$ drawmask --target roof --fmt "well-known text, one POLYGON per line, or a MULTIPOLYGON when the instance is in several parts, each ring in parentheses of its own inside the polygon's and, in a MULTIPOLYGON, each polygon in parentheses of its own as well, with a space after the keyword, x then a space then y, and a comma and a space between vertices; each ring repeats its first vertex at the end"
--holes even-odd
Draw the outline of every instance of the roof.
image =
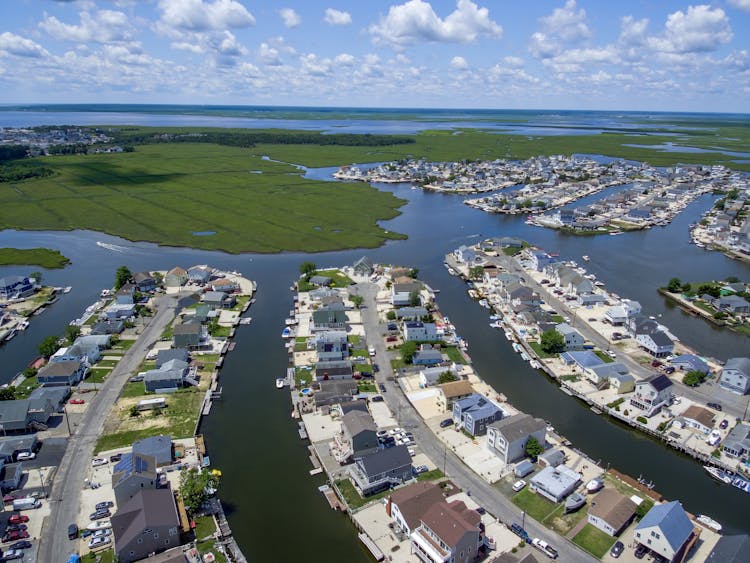
POLYGON ((33 390, 29 396, 29 399, 33 399, 50 400, 52 403, 57 405, 62 403, 71 393, 71 388, 68 386, 56 386, 52 387, 42 386, 33 390))
MULTIPOLYGON (((589 368, 598 376, 608 378, 614 376, 623 376, 629 374, 628 368, 620 362, 613 362, 609 363, 606 363, 589 368)), ((633 379, 631 375, 629 379, 633 379)))
POLYGON ((164 364, 170 361, 176 359, 187 363, 189 357, 187 349, 182 348, 175 348, 173 349, 158 350, 156 358, 156 367, 158 368, 164 364))
POLYGON ((173 335, 183 335, 200 334, 201 329, 201 325, 192 323, 183 323, 179 324, 176 324, 173 329, 173 335))
POLYGON ((732 369, 737 370, 743 372, 746 376, 750 377, 750 358, 744 357, 735 357, 733 358, 729 358, 724 365, 724 369, 732 369))
POLYGON ((531 478, 531 482, 542 485, 543 489, 557 497, 561 496, 581 481, 578 473, 563 465, 556 467, 548 466, 531 478))
POLYGON ((633 516, 636 510, 636 505, 631 499, 610 488, 605 488, 592 499, 588 513, 603 520, 616 530, 620 530, 633 516))
POLYGON ((576 363, 582 368, 589 368, 606 363, 594 353, 585 349, 584 351, 573 351, 561 353, 561 359, 567 363, 576 363))
POLYGON ((406 445, 402 445, 380 450, 370 454, 366 455, 361 458, 361 465, 368 476, 378 475, 400 467, 411 465, 411 458, 406 445))
POLYGON ((120 548, 126 547, 137 537, 141 535, 146 528, 179 527, 179 519, 173 494, 169 488, 164 489, 145 489, 140 491, 123 505, 111 518, 112 528, 116 545, 120 548))
POLYGON ((47 363, 44 367, 39 370, 39 375, 44 377, 55 376, 63 376, 68 377, 73 374, 79 369, 81 365, 80 361, 76 359, 77 360, 67 360, 51 362, 47 363))
POLYGON ((750 536, 744 534, 742 535, 722 536, 717 543, 707 558, 705 563, 742 563, 750 561, 750 536))
POLYGON ((680 415, 684 418, 688 418, 694 420, 704 426, 710 428, 713 426, 714 416, 713 412, 703 407, 696 405, 691 405, 680 415))
POLYGON ((140 475, 147 479, 152 480, 156 480, 156 462, 154 456, 145 454, 135 453, 129 453, 123 455, 120 461, 116 463, 113 469, 112 478, 113 487, 132 475, 140 475))
POLYGON ((538 456, 540 460, 541 459, 545 461, 548 465, 553 466, 558 466, 564 462, 565 458, 564 452, 558 449, 553 448, 546 451, 538 456))
POLYGON ((467 395, 473 393, 473 387, 469 381, 465 380, 451 382, 445 383, 438 386, 442 391, 446 398, 450 399, 451 398, 467 395))
POLYGON ((187 272, 184 268, 177 266, 167 272, 167 275, 184 276, 182 277, 187 276, 187 272))
POLYGON ((657 346, 668 346, 673 344, 673 342, 669 336, 663 331, 659 330, 647 334, 657 346))
POLYGON ((673 385, 670 379, 666 375, 662 374, 655 374, 637 383, 640 384, 650 384, 657 391, 661 391, 668 388, 673 385))
POLYGON ((524 413, 511 416, 492 423, 488 426, 502 434, 505 439, 509 442, 514 442, 541 430, 546 430, 546 424, 543 420, 536 418, 524 413))
POLYGON ((29 407, 29 399, 16 400, 0 401, 0 424, 11 422, 25 422, 26 420, 29 407))
POLYGON ((377 431, 377 427, 372 417, 369 412, 364 412, 360 410, 351 410, 342 417, 342 423, 352 437, 363 432, 370 432, 374 433, 377 431))
POLYGON ((220 302, 230 298, 226 293, 217 291, 208 291, 203 294, 203 298, 204 302, 207 301, 218 301, 220 302))
POLYGON ((692 354, 682 354, 669 361, 673 365, 687 365, 690 371, 700 371, 707 374, 710 370, 708 364, 704 360, 697 356, 692 354))
MULTIPOLYGON (((467 512, 466 506, 460 501, 455 501, 449 504, 443 501, 434 504, 428 509, 422 518, 422 522, 431 530, 446 544, 450 547, 455 547, 465 534, 474 532, 478 534, 479 530, 477 525, 478 521, 472 524, 469 520, 470 516, 467 512)), ((479 517, 478 513, 472 510, 475 514, 479 517)))
POLYGON ((133 276, 133 280, 137 283, 141 283, 145 281, 154 281, 154 279, 152 275, 148 272, 144 271, 140 272, 136 272, 133 276))
POLYGON ((132 448, 133 454, 138 454, 152 456, 155 458, 157 465, 171 463, 172 459, 172 441, 170 436, 166 435, 159 435, 139 440, 133 443, 132 448))
POLYGON ((411 531, 418 526, 423 516, 429 507, 436 503, 444 500, 442 489, 433 483, 424 482, 422 483, 415 483, 396 490, 392 493, 390 499, 393 504, 397 506, 408 526, 411 531))
POLYGON ((688 539, 693 531, 694 527, 681 505, 677 500, 672 502, 656 505, 646 514, 636 527, 636 530, 642 530, 653 527, 658 527, 674 552, 678 551, 688 539))
POLYGON ((740 423, 731 429, 724 442, 724 446, 731 445, 737 445, 750 450, 750 425, 744 423, 740 423))

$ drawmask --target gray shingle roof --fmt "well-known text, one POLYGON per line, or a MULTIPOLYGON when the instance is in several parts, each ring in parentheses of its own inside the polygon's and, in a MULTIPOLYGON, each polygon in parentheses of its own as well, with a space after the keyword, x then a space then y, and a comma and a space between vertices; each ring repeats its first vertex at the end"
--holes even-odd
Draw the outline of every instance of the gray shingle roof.
POLYGON ((376 475, 387 472, 391 470, 411 464, 411 458, 407 446, 402 445, 384 449, 362 457, 361 461, 363 468, 368 476, 376 475))

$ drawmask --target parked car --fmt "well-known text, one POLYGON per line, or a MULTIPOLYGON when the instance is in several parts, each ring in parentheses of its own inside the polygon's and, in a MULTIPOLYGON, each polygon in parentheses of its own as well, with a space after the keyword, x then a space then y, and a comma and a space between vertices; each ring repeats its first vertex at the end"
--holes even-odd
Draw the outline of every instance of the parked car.
POLYGON ((623 553, 624 549, 624 545, 622 541, 617 541, 612 547, 610 551, 610 553, 611 557, 615 558, 619 558, 619 556, 623 553))
POLYGON ((634 552, 635 557, 638 559, 642 559, 648 551, 646 547, 642 544, 638 544, 634 552))
POLYGON ((32 547, 32 543, 30 541, 26 540, 21 540, 9 546, 9 549, 19 550, 28 549, 32 547))
POLYGON ((372 357, 376 355, 376 351, 374 347, 375 346, 369 346, 368 349, 368 353, 370 357, 372 357))
POLYGON ((419 465, 421 466, 414 467, 413 471, 415 475, 420 475, 418 474, 424 473, 428 471, 428 469, 426 465, 419 465))
POLYGON ((385 393, 386 392, 386 388, 384 384, 380 383, 378 386, 381 393, 385 393))
POLYGON ((374 363, 372 364, 373 370, 376 374, 377 373, 380 371, 379 366, 377 363, 374 363))
POLYGON ((372 396, 370 399, 371 402, 383 402, 384 400, 384 398, 380 395, 374 395, 376 396, 372 396))
POLYGON ((94 458, 92 461, 92 467, 96 467, 108 464, 108 460, 103 458, 94 458))
POLYGON ((99 537, 92 537, 88 544, 89 549, 94 549, 102 547, 111 543, 111 539, 109 537, 101 536, 99 537))
POLYGON ((526 481, 522 480, 518 480, 513 484, 512 489, 514 492, 518 492, 522 490, 526 485, 526 481))
POLYGON ((718 411, 722 411, 722 405, 718 403, 712 402, 710 402, 706 405, 710 408, 712 408, 718 411))
POLYGON ((111 462, 117 462, 121 460, 122 458, 122 454, 120 453, 112 455, 109 459, 110 461, 111 462))
POLYGON ((10 542, 28 538, 30 534, 25 530, 16 531, 10 532, 4 535, 2 539, 2 543, 8 543, 10 542))
POLYGON ((105 501, 98 503, 94 506, 97 511, 100 510, 105 510, 109 508, 114 506, 114 502, 112 501, 105 501))
POLYGON ((513 533, 520 537, 525 541, 530 544, 531 538, 523 527, 515 522, 511 524, 510 528, 513 533))
POLYGON ((11 549, 3 553, 2 560, 4 561, 8 561, 22 558, 24 554, 23 551, 11 549))
POLYGON ((80 398, 74 398, 69 401, 70 404, 76 405, 80 405, 85 403, 85 400, 80 398))
POLYGON ((29 521, 29 517, 26 515, 17 514, 13 514, 9 517, 8 522, 10 524, 16 524, 25 523, 29 521))
POLYGON ((90 514, 89 518, 93 521, 105 518, 109 518, 111 515, 110 511, 106 509, 102 510, 98 510, 90 514))
POLYGON ((32 460, 36 458, 36 454, 33 452, 19 452, 16 457, 17 461, 28 460, 32 460))
POLYGON ((395 336, 388 336, 386 339, 387 342, 393 342, 397 340, 397 337, 395 336))
POLYGON ((439 424, 441 428, 446 428, 452 425, 454 423, 453 422, 452 418, 448 418, 443 420, 439 424))
POLYGON ((27 530, 28 526, 25 524, 20 523, 18 524, 9 524, 6 526, 5 533, 16 531, 27 530))
POLYGON ((557 559, 558 553, 556 549, 543 540, 538 538, 532 538, 532 545, 544 553, 544 554, 553 559, 557 559))
POLYGON ((92 535, 92 537, 96 538, 97 537, 104 537, 112 535, 112 531, 109 527, 104 529, 96 530, 92 535))
POLYGON ((77 539, 79 535, 79 530, 77 524, 73 523, 71 523, 68 527, 68 539, 71 540, 77 539))
POLYGON ((721 429, 725 429, 727 428, 729 423, 727 419, 725 419, 720 422, 719 427, 721 429))

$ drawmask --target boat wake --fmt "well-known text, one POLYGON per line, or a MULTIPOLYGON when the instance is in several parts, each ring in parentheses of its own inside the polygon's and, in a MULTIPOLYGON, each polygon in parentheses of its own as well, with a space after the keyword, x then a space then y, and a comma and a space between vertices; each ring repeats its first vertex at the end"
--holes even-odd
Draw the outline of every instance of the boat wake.
POLYGON ((109 250, 117 252, 124 253, 127 251, 127 248, 113 244, 107 243, 101 241, 97 241, 96 244, 101 247, 106 249, 109 250))

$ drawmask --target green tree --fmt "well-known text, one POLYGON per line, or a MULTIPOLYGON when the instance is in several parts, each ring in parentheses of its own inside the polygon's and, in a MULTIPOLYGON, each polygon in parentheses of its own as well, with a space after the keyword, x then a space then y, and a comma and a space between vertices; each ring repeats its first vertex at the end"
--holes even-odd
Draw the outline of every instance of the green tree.
POLYGON ((187 511, 195 515, 211 493, 211 489, 215 490, 218 488, 220 479, 217 475, 207 469, 199 470, 193 468, 188 469, 183 469, 180 474, 180 485, 179 490, 187 511))
POLYGON ((37 284, 41 284, 43 276, 41 272, 37 271, 35 271, 30 273, 29 277, 35 279, 37 284))
POLYGON ((38 346, 38 350, 41 355, 46 358, 50 357, 60 348, 59 337, 53 335, 48 337, 44 338, 38 346))
POLYGON ((314 273, 317 268, 316 264, 309 261, 305 261, 300 264, 299 269, 300 274, 306 276, 310 276, 314 273))
POLYGON ((544 452, 544 448, 534 436, 529 436, 529 437, 525 445, 525 453, 531 457, 535 457, 544 452))
POLYGON ((127 266, 120 266, 116 272, 114 288, 116 290, 118 290, 132 279, 132 274, 127 266))
POLYGON ((457 381, 458 377, 450 371, 446 371, 441 373, 437 381, 438 384, 442 384, 457 381))
POLYGON ((716 285, 712 283, 705 283, 700 285, 699 286, 697 291, 698 295, 707 294, 714 298, 718 298, 720 295, 720 288, 716 285))
POLYGON ((157 286, 159 286, 163 285, 164 281, 164 275, 160 272, 154 272, 152 275, 154 279, 157 286))
POLYGON ((725 279, 724 281, 728 283, 739 283, 740 281, 740 279, 738 277, 734 276, 730 276, 726 278, 725 279))
POLYGON ((353 295, 349 298, 357 309, 360 309, 364 301, 364 298, 360 295, 353 295))
POLYGON ((688 282, 686 282, 682 284, 680 288, 682 293, 687 293, 691 291, 691 284, 688 282))
POLYGON ((667 286, 667 290, 672 293, 676 293, 680 292, 681 286, 681 281, 678 277, 674 277, 669 280, 669 282, 667 286))
POLYGON ((7 386, 9 387, 0 388, 0 401, 12 400, 16 399, 16 390, 14 386, 7 386))
POLYGON ((395 320, 396 318, 396 312, 392 310, 389 310, 386 314, 386 318, 389 320, 395 320))
POLYGON ((411 364, 413 360, 413 357, 417 350, 417 344, 412 341, 405 341, 401 346, 401 356, 404 362, 408 364, 411 364))
POLYGON ((412 291, 409 295, 409 302, 411 306, 415 307, 420 305, 421 303, 421 299, 418 291, 412 291))
POLYGON ((555 330, 551 329, 544 332, 541 336, 540 346, 543 351, 548 354, 557 354, 565 351, 565 341, 563 335, 555 330))
POLYGON ((77 325, 69 325, 65 328, 64 335, 65 339, 67 340, 68 344, 73 344, 74 341, 80 336, 81 332, 81 327, 77 325))
POLYGON ((478 280, 482 278, 484 273, 484 268, 481 266, 474 266, 469 269, 469 275, 470 279, 474 280, 478 280))
POLYGON ((408 276, 413 279, 417 279, 419 273, 419 269, 415 268, 411 268, 413 269, 410 269, 408 276))
POLYGON ((705 380, 706 374, 703 372, 695 370, 691 370, 684 375, 683 379, 683 383, 688 386, 692 387, 696 387, 705 380))

